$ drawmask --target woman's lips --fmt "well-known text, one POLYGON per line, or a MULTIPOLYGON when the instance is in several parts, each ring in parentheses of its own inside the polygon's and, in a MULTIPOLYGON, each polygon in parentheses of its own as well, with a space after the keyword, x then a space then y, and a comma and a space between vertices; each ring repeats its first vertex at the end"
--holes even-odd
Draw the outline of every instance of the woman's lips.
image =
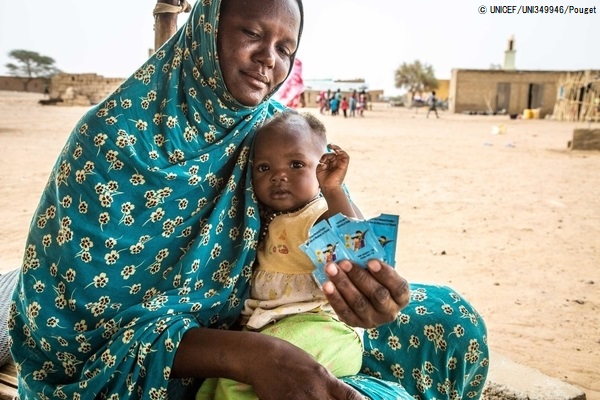
POLYGON ((250 77, 254 79, 259 81, 267 86, 270 82, 270 80, 267 75, 266 75, 259 71, 246 71, 245 74, 250 77))

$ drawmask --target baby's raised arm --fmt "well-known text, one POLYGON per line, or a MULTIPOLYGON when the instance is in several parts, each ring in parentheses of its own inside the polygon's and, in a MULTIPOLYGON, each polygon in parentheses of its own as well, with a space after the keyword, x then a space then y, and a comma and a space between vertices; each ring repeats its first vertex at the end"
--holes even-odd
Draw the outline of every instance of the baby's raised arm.
POLYGON ((357 214, 343 187, 344 180, 349 164, 349 155, 340 147, 330 143, 327 147, 333 151, 323 155, 317 168, 316 172, 321 191, 328 205, 328 210, 321 218, 328 218, 340 212, 347 217, 356 218, 357 214))

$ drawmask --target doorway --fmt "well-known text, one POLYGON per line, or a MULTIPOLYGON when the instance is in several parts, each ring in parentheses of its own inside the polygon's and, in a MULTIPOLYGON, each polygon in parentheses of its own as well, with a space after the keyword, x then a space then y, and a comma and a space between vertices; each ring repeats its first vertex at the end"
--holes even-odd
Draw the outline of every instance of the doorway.
POLYGON ((529 84, 528 98, 527 103, 527 109, 535 109, 543 107, 543 98, 544 84, 537 84, 531 83, 533 84, 529 84))
POLYGON ((509 113, 510 98, 510 94, 511 84, 507 82, 499 82, 497 85, 496 108, 496 112, 502 112, 509 113))

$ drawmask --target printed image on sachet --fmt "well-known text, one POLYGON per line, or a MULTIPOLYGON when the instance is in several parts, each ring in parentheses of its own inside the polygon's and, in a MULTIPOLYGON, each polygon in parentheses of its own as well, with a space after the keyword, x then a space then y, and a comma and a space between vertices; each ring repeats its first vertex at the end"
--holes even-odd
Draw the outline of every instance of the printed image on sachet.
POLYGON ((373 259, 385 260, 387 255, 375 234, 373 228, 367 220, 360 220, 350 219, 341 214, 337 214, 328 219, 332 229, 344 242, 344 246, 350 255, 350 260, 356 262, 361 266, 365 267, 368 260, 373 259))
POLYGON ((351 259, 350 255, 347 253, 342 241, 332 230, 328 222, 323 220, 313 226, 309 231, 309 239, 303 244, 299 246, 308 256, 312 261, 316 268, 313 273, 316 280, 321 286, 328 278, 324 270, 325 265, 330 262, 338 261, 344 259, 351 259))
POLYGON ((390 214, 382 214, 377 217, 372 218, 368 220, 379 242, 385 251, 386 255, 384 261, 391 266, 395 266, 395 258, 399 221, 399 216, 390 214))

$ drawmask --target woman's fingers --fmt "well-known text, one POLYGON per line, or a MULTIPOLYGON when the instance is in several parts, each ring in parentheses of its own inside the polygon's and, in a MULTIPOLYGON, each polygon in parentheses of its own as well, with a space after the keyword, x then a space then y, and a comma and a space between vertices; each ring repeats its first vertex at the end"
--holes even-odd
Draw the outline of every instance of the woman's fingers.
POLYGON ((340 400, 362 400, 359 392, 333 375, 326 367, 318 363, 314 357, 300 348, 285 340, 271 336, 272 331, 264 334, 255 332, 240 332, 249 338, 245 343, 249 344, 241 350, 251 356, 262 354, 252 364, 252 368, 242 368, 245 378, 244 382, 252 385, 258 397, 265 400, 278 400, 282 399, 299 400, 321 400, 325 399, 340 400))
POLYGON ((360 395, 357 391, 347 384, 340 380, 337 380, 332 384, 336 387, 330 388, 329 392, 333 394, 333 399, 338 400, 364 400, 364 397, 360 395))
MULTIPOLYGON (((371 327, 375 326, 368 323, 368 321, 363 321, 363 318, 368 318, 372 313, 367 310, 368 304, 367 300, 339 266, 334 263, 326 265, 326 271, 329 277, 330 281, 325 283, 323 287, 329 302, 340 319, 349 325, 363 327, 371 327)), ((342 261, 342 264, 348 261, 342 261)))
POLYGON ((368 264, 368 270, 345 260, 337 264, 330 264, 325 268, 331 281, 324 284, 324 291, 330 303, 340 318, 349 325, 369 328, 389 322, 395 319, 398 313, 409 302, 409 287, 405 279, 401 277, 389 266, 377 260, 370 260, 368 264))
POLYGON ((388 295, 392 297, 393 301, 402 309, 410 302, 410 289, 407 280, 405 279, 396 272, 394 268, 378 260, 373 259, 368 261, 367 265, 368 269, 378 282, 385 287, 385 290, 377 289, 373 297, 377 301, 384 307, 386 306, 388 299, 388 295))

